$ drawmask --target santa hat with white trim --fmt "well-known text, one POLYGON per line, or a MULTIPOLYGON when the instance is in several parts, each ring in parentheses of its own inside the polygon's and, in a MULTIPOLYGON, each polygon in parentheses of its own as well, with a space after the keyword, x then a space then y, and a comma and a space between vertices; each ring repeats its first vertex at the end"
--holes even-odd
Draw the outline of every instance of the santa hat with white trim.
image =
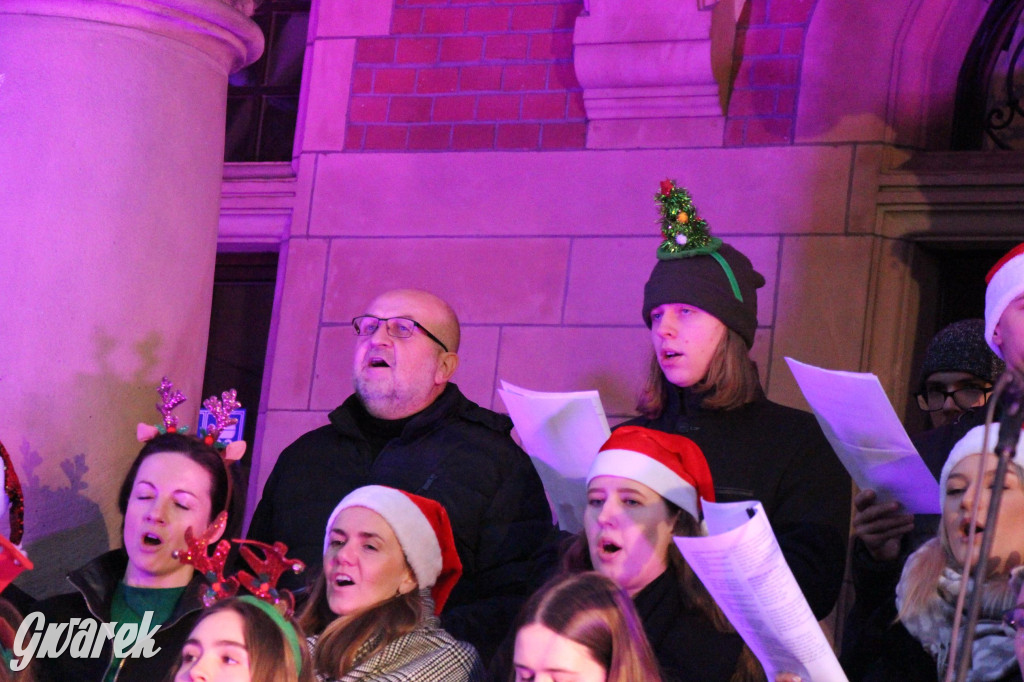
POLYGON ((985 338, 995 355, 1005 360, 1001 351, 993 342, 994 330, 1003 313, 1013 300, 1024 293, 1024 242, 1013 248, 998 261, 986 275, 985 310, 985 338))
POLYGON ((429 588, 439 615, 451 591, 462 574, 462 565, 457 553, 453 533, 447 512, 441 504, 428 498, 385 486, 371 485, 355 489, 337 505, 328 519, 323 551, 326 555, 331 530, 341 511, 351 507, 364 507, 381 515, 395 533, 420 588, 429 588))
POLYGON ((630 479, 645 485, 690 514, 696 519, 701 519, 700 498, 713 502, 715 497, 710 470, 701 449, 691 440, 682 436, 636 426, 627 426, 616 429, 601 448, 591 467, 587 477, 588 484, 596 477, 606 475, 630 479))

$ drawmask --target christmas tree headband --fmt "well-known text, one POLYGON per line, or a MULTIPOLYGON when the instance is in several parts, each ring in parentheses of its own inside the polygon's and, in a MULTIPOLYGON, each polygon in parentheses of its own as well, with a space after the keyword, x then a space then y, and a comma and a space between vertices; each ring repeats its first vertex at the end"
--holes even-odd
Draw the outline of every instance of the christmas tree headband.
POLYGON ((172 554, 180 563, 191 565, 203 575, 208 585, 202 598, 204 605, 208 607, 219 601, 234 597, 242 586, 251 594, 239 599, 254 605, 271 618, 284 634, 292 651, 298 671, 301 675, 301 647, 295 628, 288 620, 294 612, 294 596, 288 590, 275 588, 283 573, 290 571, 298 574, 306 569, 302 560, 286 558, 287 546, 279 541, 269 545, 260 541, 242 539, 220 540, 210 554, 209 544, 224 532, 228 514, 222 511, 204 532, 196 537, 190 528, 185 530, 186 551, 177 550, 172 554), (223 571, 233 542, 239 546, 239 553, 254 573, 241 570, 226 578, 223 571), (260 549, 261 557, 250 548, 260 549))
POLYGON ((657 250, 657 259, 662 260, 671 260, 704 255, 710 256, 720 264, 729 282, 734 296, 739 302, 743 302, 740 286, 732 269, 726 260, 718 251, 722 244, 721 240, 711 236, 706 221, 700 217, 689 193, 685 188, 678 187, 675 180, 667 179, 660 182, 660 190, 655 196, 655 200, 659 203, 661 215, 660 223, 663 240, 657 250))

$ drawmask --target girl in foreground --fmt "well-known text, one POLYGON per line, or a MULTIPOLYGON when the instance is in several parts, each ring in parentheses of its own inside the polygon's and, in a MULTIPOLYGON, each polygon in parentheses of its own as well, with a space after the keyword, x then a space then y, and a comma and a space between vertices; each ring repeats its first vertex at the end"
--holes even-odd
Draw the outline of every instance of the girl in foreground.
POLYGON ((321 679, 349 681, 378 678, 404 682, 462 682, 481 678, 481 660, 471 645, 457 640, 441 628, 437 616, 462 572, 447 513, 439 503, 404 491, 375 485, 356 489, 339 503, 329 518, 325 540, 323 572, 316 581, 298 623, 309 634, 314 667, 321 679))
POLYGON ((615 583, 594 571, 555 578, 534 595, 527 603, 519 617, 516 633, 514 656, 515 682, 550 682, 564 677, 579 682, 661 682, 658 667, 630 599, 615 583))
POLYGON ((313 682, 312 668, 305 644, 294 624, 274 610, 273 606, 251 595, 219 602, 206 610, 193 629, 181 652, 181 658, 173 682, 313 682))
MULTIPOLYGON (((907 629, 936 660, 938 677, 945 675, 953 632, 952 628, 963 570, 972 570, 979 559, 997 457, 992 452, 996 443, 998 428, 990 428, 986 444, 984 425, 970 430, 953 448, 941 473, 940 488, 942 516, 938 536, 930 540, 908 558, 896 591, 899 617, 907 629), (974 503, 979 494, 981 499, 977 518, 971 515, 974 503), (973 544, 969 544, 969 532, 974 527, 973 544), (984 467, 982 477, 978 477, 979 463, 984 467)), ((971 589, 979 589, 983 595, 980 618, 975 629, 968 679, 972 681, 1016 681, 1022 678, 1014 653, 1015 630, 1003 621, 1003 613, 1014 606, 1021 586, 1024 550, 1024 446, 1019 444, 1008 468, 986 575, 971 577, 971 589)), ((966 612, 961 619, 960 639, 965 637, 966 612)))

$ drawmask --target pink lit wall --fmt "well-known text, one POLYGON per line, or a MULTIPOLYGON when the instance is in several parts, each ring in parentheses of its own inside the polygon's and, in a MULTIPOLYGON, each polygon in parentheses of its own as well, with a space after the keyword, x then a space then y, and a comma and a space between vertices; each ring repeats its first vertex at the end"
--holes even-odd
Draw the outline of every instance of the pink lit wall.
POLYGON ((760 326, 753 351, 771 397, 790 404, 804 404, 782 357, 848 369, 875 369, 896 392, 909 377, 909 351, 871 322, 877 310, 913 317, 882 278, 902 256, 887 245, 876 217, 878 179, 895 134, 913 136, 922 122, 890 121, 893 100, 935 121, 947 117, 957 58, 945 59, 941 73, 906 74, 898 65, 916 62, 942 38, 953 53, 963 55, 980 15, 953 22, 962 2, 921 10, 910 0, 854 10, 838 0, 752 0, 699 10, 696 4, 592 0, 588 16, 577 1, 513 0, 498 3, 398 0, 392 5, 315 2, 293 179, 279 178, 261 190, 246 175, 226 179, 223 195, 235 202, 221 220, 227 242, 245 242, 240 196, 250 191, 252 205, 291 193, 291 213, 262 234, 280 240, 283 255, 251 494, 252 505, 281 448, 317 424, 350 393, 351 319, 379 291, 398 286, 424 287, 450 300, 462 318, 465 340, 456 381, 473 400, 501 410, 495 389, 501 379, 539 390, 599 389, 613 418, 629 416, 646 367, 649 342, 639 314, 640 298, 658 240, 653 196, 659 180, 670 176, 689 188, 713 231, 748 253, 768 282, 760 294, 760 326), (859 40, 849 27, 872 26, 872 41, 859 40), (716 77, 723 45, 726 49, 726 83, 716 77), (569 62, 569 33, 576 45, 569 62), (559 131, 555 149, 548 131, 559 131))

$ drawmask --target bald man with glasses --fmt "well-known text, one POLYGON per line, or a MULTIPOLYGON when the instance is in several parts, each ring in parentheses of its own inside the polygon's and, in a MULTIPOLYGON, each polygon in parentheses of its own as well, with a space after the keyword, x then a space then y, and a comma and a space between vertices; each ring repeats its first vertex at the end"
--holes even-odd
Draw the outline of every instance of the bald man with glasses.
POLYGON ((354 393, 328 416, 329 423, 302 436, 282 452, 266 484, 249 529, 249 537, 266 542, 281 541, 311 568, 322 565, 322 537, 328 516, 339 500, 356 488, 372 484, 391 486, 436 500, 447 508, 464 573, 442 612, 442 625, 456 637, 474 644, 486 662, 508 630, 520 605, 541 579, 545 567, 535 565, 535 556, 554 536, 555 531, 543 487, 527 455, 510 438, 511 420, 469 401, 451 380, 459 364, 460 329, 456 314, 445 301, 423 290, 394 290, 378 296, 352 323, 357 340, 353 361, 354 393))

